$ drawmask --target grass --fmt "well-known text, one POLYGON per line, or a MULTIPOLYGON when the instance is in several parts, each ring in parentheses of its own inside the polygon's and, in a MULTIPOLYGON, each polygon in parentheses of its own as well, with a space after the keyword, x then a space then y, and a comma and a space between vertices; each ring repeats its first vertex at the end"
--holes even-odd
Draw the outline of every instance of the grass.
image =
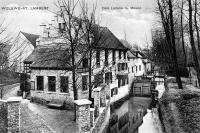
POLYGON ((19 83, 20 81, 19 75, 17 73, 10 71, 6 70, 4 71, 0 71, 0 84, 7 85, 16 84, 14 83, 19 83))
POLYGON ((184 88, 183 90, 177 88, 177 85, 172 81, 174 80, 171 80, 167 82, 168 91, 165 92, 160 102, 160 112, 162 116, 162 120, 166 130, 166 133, 170 132, 175 133, 180 133, 184 132, 189 133, 200 133, 200 92, 195 91, 184 88))

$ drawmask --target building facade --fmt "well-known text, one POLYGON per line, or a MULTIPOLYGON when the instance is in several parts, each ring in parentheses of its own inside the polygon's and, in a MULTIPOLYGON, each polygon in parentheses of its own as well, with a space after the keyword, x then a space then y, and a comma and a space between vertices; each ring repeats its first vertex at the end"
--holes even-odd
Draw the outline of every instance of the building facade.
MULTIPOLYGON (((37 43, 37 47, 28 58, 24 61, 26 69, 30 73, 31 89, 31 96, 34 101, 39 101, 45 103, 49 102, 53 100, 59 100, 65 102, 66 105, 73 106, 74 96, 72 74, 71 58, 68 51, 69 47, 66 43, 63 43, 63 39, 58 37, 53 36, 52 30, 48 27, 42 24, 43 30, 42 35, 38 38, 37 43)), ((107 97, 111 97, 111 102, 114 102, 122 98, 128 94, 128 85, 129 81, 128 72, 128 66, 127 49, 113 34, 110 30, 105 27, 101 27, 101 32, 103 31, 102 39, 104 39, 103 43, 98 44, 92 47, 91 74, 92 90, 98 87, 106 87, 107 97)), ((78 99, 89 99, 89 59, 88 54, 83 55, 80 51, 75 57, 76 71, 75 70, 76 76, 76 84, 78 99)), ((58 29, 64 23, 58 21, 57 25, 58 29)), ((54 31, 54 35, 59 33, 54 31)))
POLYGON ((13 68, 15 72, 22 73, 25 71, 24 68, 24 63, 23 63, 26 58, 31 54, 36 47, 36 39, 40 36, 38 35, 32 34, 24 32, 21 31, 16 38, 13 45, 12 46, 9 53, 9 66, 13 68))

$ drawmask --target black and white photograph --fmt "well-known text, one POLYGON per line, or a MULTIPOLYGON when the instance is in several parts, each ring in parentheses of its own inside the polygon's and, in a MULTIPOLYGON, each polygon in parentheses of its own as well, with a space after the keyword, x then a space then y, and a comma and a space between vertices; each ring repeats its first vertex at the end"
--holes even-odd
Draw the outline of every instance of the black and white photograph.
POLYGON ((200 133, 200 0, 0 0, 0 133, 200 133))

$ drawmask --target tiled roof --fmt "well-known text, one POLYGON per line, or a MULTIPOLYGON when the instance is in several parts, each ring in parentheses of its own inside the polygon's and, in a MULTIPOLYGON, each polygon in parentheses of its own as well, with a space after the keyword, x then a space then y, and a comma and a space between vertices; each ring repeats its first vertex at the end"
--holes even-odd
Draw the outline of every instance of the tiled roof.
MULTIPOLYGON (((38 47, 33 51, 31 55, 28 56, 24 61, 24 63, 32 63, 31 66, 31 68, 36 69, 38 68, 43 69, 55 69, 53 70, 62 69, 71 69, 71 58, 68 51, 59 49, 60 48, 52 47, 45 47, 39 46, 41 47, 38 47), (65 55, 68 54, 67 56, 65 55)), ((96 50, 96 48, 107 49, 113 49, 128 50, 113 34, 110 30, 104 27, 96 26, 99 28, 94 28, 94 33, 97 35, 94 37, 98 37, 96 39, 97 42, 95 46, 93 46, 96 50)), ((77 55, 75 60, 78 61, 80 61, 77 59, 81 58, 81 57, 77 55)), ((80 45, 79 48, 83 50, 84 47, 80 45)), ((82 53, 81 56, 83 56, 82 53)))
POLYGON ((129 49, 125 47, 113 33, 106 27, 95 26, 93 32, 95 32, 97 38, 93 40, 95 40, 98 42, 95 44, 98 44, 93 47, 95 48, 110 49, 128 50, 129 49))
POLYGON ((134 53, 129 50, 127 53, 128 58, 136 58, 136 53, 134 53))
POLYGON ((27 33, 21 31, 21 32, 30 42, 35 48, 36 46, 36 41, 38 37, 39 39, 39 35, 38 35, 27 33))
POLYGON ((68 51, 53 47, 49 48, 50 47, 38 47, 25 59, 24 63, 32 63, 31 66, 31 68, 35 68, 52 69, 69 69, 71 68, 70 59, 71 57, 66 54, 70 53, 68 51))

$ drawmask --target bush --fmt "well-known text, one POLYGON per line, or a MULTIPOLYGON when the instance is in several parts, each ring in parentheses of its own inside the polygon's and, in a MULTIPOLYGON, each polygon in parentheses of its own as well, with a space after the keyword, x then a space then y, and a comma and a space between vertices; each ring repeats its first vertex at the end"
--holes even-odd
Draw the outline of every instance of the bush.
MULTIPOLYGON (((189 73, 186 67, 180 67, 179 65, 179 73, 181 77, 189 77, 189 73)), ((175 77, 175 73, 173 69, 171 69, 167 71, 166 72, 167 75, 175 77)))
POLYGON ((185 100, 189 100, 193 98, 199 97, 199 94, 193 93, 185 93, 187 94, 182 94, 181 97, 185 100))

